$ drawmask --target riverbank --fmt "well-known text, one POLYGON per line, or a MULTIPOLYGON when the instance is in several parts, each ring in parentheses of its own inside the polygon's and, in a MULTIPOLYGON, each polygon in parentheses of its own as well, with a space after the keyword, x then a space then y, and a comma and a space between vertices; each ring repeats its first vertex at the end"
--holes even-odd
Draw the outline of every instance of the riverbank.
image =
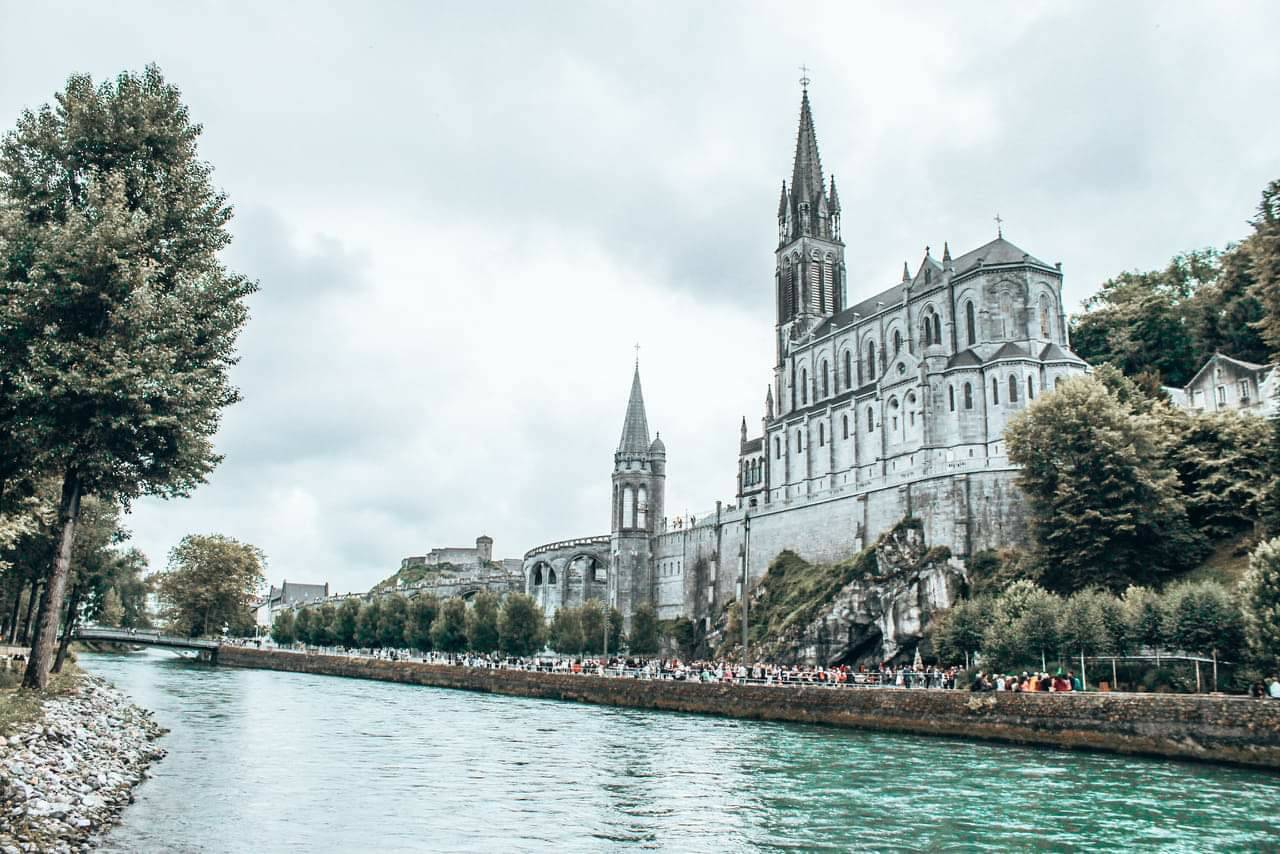
POLYGON ((132 789, 145 778, 145 768, 166 754, 154 741, 165 732, 146 711, 133 705, 126 696, 100 677, 79 673, 37 703, 34 695, 7 691, 0 702, 22 705, 21 714, 13 716, 0 743, 0 852, 67 852, 88 850, 91 838, 115 823, 121 811, 132 801, 132 789))
POLYGON ((329 655, 304 654, 225 646, 217 653, 220 665, 371 679, 516 696, 749 719, 814 723, 873 730, 982 739, 1023 744, 1221 762, 1280 771, 1280 702, 1220 696, 1112 694, 969 693, 965 691, 834 688, 814 686, 764 686, 649 680, 488 669, 329 655))

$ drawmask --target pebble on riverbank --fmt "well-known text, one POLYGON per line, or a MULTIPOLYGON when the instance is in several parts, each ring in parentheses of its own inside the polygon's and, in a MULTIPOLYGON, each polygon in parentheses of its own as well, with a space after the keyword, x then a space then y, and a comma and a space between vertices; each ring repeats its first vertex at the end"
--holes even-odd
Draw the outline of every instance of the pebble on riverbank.
POLYGON ((0 738, 0 853, 89 851, 91 838, 115 823, 120 813, 132 800, 132 789, 145 778, 146 767, 166 754, 153 742, 167 731, 152 719, 150 713, 131 704, 126 696, 101 678, 84 674, 73 693, 46 698, 39 721, 23 726, 6 739, 0 738))

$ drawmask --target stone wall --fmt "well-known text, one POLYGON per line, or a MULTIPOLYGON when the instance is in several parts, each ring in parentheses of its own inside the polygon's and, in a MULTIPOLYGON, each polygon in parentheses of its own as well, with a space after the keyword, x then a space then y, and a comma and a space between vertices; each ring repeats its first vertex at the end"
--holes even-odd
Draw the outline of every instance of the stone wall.
POLYGON ((220 649, 219 664, 370 679, 518 696, 667 711, 708 714, 747 719, 799 722, 922 734, 984 739, 1074 749, 1083 749, 1232 763, 1280 770, 1280 703, 1242 698, 1178 695, 969 693, 960 691, 743 686, 474 669, 421 663, 289 653, 225 646, 220 649))

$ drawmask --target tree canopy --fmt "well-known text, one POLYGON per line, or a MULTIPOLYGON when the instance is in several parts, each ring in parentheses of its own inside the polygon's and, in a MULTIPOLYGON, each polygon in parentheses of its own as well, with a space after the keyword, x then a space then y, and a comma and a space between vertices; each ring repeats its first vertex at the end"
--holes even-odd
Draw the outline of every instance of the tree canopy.
POLYGON ((167 568, 157 579, 157 590, 165 608, 166 619, 174 631, 194 637, 220 632, 224 626, 234 627, 252 621, 251 606, 264 581, 265 557, 260 549, 225 536, 215 535, 187 535, 170 553, 167 568))

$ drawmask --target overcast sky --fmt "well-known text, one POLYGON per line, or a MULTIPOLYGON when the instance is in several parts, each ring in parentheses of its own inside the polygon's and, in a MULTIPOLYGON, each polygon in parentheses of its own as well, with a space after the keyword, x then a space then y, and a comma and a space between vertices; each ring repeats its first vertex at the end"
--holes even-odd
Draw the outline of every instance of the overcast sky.
POLYGON ((1280 176, 1280 63, 1275 59, 1280 3, 1151 3, 863 4, 624 3, 65 3, 0 0, 0 128, 51 98, 72 71, 102 77, 155 62, 180 89, 204 132, 201 150, 237 209, 229 265, 260 281, 235 378, 246 399, 227 413, 217 444, 227 460, 190 500, 140 502, 129 524, 157 569, 183 534, 221 532, 264 548, 270 580, 329 581, 336 591, 363 590, 396 569, 400 557, 493 535, 497 556, 516 557, 541 542, 608 532, 610 475, 638 340, 649 422, 668 445, 668 513, 700 512, 733 495, 739 418, 758 429, 772 356, 774 219, 780 180, 790 176, 799 104, 798 66, 807 63, 823 168, 839 182, 852 298, 884 289, 930 245, 964 252, 993 238, 998 211, 1009 239, 1039 258, 1063 262, 1069 307, 1119 270, 1158 267, 1177 251, 1240 239, 1266 182, 1280 176))

